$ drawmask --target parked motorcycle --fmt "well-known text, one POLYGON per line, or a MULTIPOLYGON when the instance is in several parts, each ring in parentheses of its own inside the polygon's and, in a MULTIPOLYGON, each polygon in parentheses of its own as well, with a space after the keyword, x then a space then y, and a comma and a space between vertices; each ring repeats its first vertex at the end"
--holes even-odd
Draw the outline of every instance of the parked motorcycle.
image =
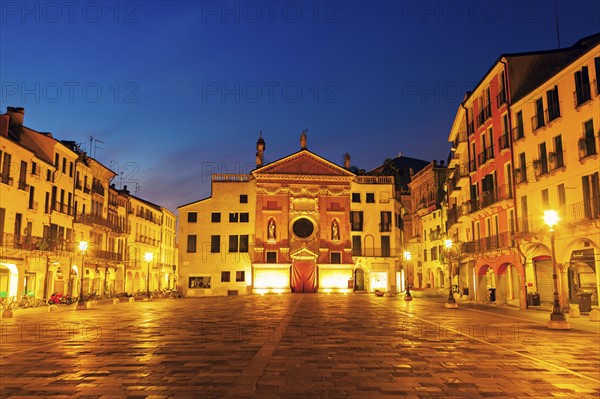
POLYGON ((77 300, 70 295, 71 294, 65 295, 56 292, 54 293, 53 293, 48 301, 48 305, 56 304, 56 305, 60 304, 64 304, 68 305, 73 304, 77 300))

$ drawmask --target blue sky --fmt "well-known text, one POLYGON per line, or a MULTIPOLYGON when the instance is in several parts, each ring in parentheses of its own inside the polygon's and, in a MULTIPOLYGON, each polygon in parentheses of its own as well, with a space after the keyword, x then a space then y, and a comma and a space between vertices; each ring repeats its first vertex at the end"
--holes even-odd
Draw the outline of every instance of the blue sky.
MULTIPOLYGON (((341 165, 344 152, 349 152, 355 165, 368 170, 399 154, 427 160, 448 158, 448 133, 465 90, 471 90, 500 54, 558 48, 554 1, 506 1, 146 1, 0 2, 0 110, 12 105, 25 107, 25 124, 33 129, 52 132, 57 138, 79 141, 88 150, 90 134, 100 140, 94 156, 120 174, 113 183, 135 189, 137 184, 140 196, 175 211, 177 206, 210 196, 210 173, 248 173, 255 159, 255 144, 261 129, 266 142, 265 159, 273 161, 298 150, 301 130, 308 129, 308 149, 341 165)), ((566 47, 585 36, 600 32, 600 3, 595 1, 567 1, 557 0, 561 47, 566 47)))

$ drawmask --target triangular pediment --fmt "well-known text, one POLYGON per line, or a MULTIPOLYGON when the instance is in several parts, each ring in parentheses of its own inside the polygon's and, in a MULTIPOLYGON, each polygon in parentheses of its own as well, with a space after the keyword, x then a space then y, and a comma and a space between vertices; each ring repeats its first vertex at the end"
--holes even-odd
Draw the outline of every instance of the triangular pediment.
POLYGON ((302 247, 298 249, 298 250, 290 252, 290 257, 295 260, 314 260, 318 258, 319 254, 314 252, 307 247, 302 247))
POLYGON ((276 175, 310 175, 333 176, 340 176, 353 177, 354 174, 343 168, 307 150, 302 150, 257 169, 252 172, 255 176, 276 175))

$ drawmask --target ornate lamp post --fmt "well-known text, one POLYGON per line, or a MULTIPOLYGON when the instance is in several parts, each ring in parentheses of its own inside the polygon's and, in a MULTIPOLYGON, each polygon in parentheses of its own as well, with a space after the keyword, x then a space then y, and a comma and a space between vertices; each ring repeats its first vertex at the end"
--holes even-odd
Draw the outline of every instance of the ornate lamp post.
POLYGON ((153 254, 150 252, 146 252, 144 256, 144 259, 148 262, 147 265, 147 300, 150 300, 150 291, 149 287, 150 279, 150 264, 153 259, 153 254))
POLYGON ((452 254, 451 252, 454 244, 451 238, 444 241, 444 246, 446 250, 447 254, 448 262, 448 285, 449 295, 447 301, 445 305, 446 308, 457 308, 458 306, 454 298, 452 290, 452 254))
POLYGON ((411 259, 411 253, 408 251, 404 251, 404 259, 406 263, 407 267, 406 288, 406 290, 404 298, 405 301, 412 301, 412 296, 410 290, 410 283, 408 275, 408 263, 411 259))
POLYGON ((555 234, 554 226, 559 220, 558 213, 554 210, 546 210, 544 213, 544 220, 549 228, 553 271, 554 291, 554 299, 553 310, 550 316, 550 319, 547 326, 551 329, 570 329, 570 325, 566 320, 566 315, 561 310, 559 296, 558 266, 556 261, 554 236, 555 234))
POLYGON ((80 270, 80 289, 78 301, 77 305, 77 309, 82 310, 86 309, 86 304, 83 295, 84 268, 84 264, 85 252, 86 251, 88 247, 88 243, 84 241, 80 241, 79 244, 79 250, 80 248, 82 254, 82 258, 80 270))

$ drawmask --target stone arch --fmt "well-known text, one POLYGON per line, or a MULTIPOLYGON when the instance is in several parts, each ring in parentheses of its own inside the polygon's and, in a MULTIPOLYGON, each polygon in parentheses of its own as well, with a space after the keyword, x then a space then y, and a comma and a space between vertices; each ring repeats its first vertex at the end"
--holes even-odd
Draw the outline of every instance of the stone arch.
POLYGON ((496 299, 496 303, 516 306, 520 306, 520 305, 524 284, 521 271, 514 264, 507 262, 502 264, 498 268, 497 276, 496 299))

